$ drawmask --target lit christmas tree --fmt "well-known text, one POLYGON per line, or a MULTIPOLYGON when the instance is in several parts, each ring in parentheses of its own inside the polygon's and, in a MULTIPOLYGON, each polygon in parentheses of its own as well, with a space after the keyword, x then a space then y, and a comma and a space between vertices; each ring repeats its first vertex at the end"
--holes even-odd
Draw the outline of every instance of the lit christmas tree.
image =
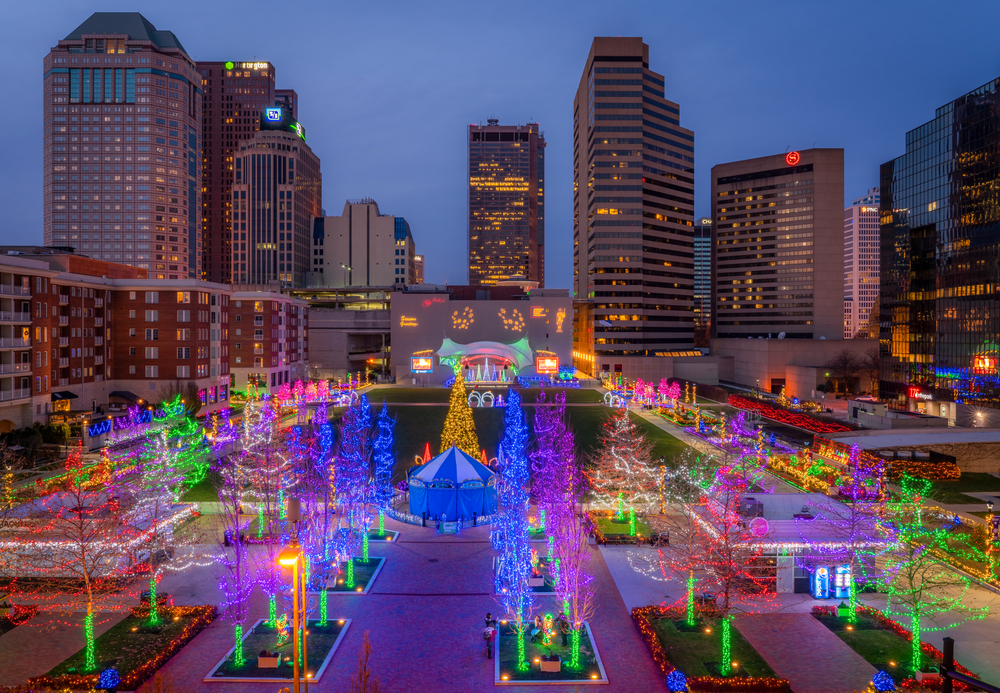
POLYGON ((599 435, 599 449, 591 461, 586 476, 594 495, 595 507, 614 510, 619 519, 637 506, 650 503, 658 500, 658 470, 652 463, 650 457, 652 446, 639 431, 627 408, 615 410, 604 422, 599 435))
POLYGON ((444 424, 441 440, 441 448, 442 452, 454 445, 474 458, 478 458, 480 454, 480 448, 471 409, 468 403, 463 374, 459 370, 452 387, 449 408, 444 424))
POLYGON ((376 421, 376 427, 377 431, 374 443, 374 470, 371 502, 378 509, 380 535, 384 535, 384 513, 389 508, 393 495, 393 491, 391 483, 395 458, 393 450, 394 444, 394 438, 395 418, 389 415, 387 407, 384 402, 376 421))
POLYGON ((528 665, 525 655, 524 635, 531 622, 533 604, 532 589, 528 582, 531 570, 531 552, 526 515, 527 495, 524 487, 528 479, 526 452, 528 431, 518 392, 510 388, 504 418, 504 432, 498 451, 498 479, 499 511, 490 531, 493 548, 499 552, 495 582, 498 601, 518 638, 518 667, 525 670, 528 665))

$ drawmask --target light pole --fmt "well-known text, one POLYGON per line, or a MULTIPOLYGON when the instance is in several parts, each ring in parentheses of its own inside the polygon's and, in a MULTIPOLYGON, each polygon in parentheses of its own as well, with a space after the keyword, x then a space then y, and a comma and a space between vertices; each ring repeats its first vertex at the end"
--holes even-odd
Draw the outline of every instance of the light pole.
POLYGON ((344 270, 344 286, 346 287, 348 286, 347 279, 347 273, 352 270, 352 268, 342 263, 341 262, 341 266, 344 270))
POLYGON ((298 574, 298 566, 301 552, 296 539, 292 540, 292 545, 282 550, 278 559, 280 565, 292 568, 293 634, 293 693, 300 693, 299 649, 299 621, 298 574))

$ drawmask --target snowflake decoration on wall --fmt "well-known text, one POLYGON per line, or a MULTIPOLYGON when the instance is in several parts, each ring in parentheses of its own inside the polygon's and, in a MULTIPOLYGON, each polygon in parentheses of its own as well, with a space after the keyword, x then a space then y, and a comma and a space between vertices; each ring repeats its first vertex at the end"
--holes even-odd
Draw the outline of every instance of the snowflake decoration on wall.
POLYGON ((467 306, 460 311, 457 310, 453 312, 452 319, 453 328, 458 329, 467 329, 474 323, 474 314, 472 308, 467 306))
POLYGON ((512 309, 510 318, 507 316, 507 312, 505 308, 501 308, 498 314, 506 330, 511 330, 520 332, 524 329, 525 323, 522 314, 516 309, 512 309))

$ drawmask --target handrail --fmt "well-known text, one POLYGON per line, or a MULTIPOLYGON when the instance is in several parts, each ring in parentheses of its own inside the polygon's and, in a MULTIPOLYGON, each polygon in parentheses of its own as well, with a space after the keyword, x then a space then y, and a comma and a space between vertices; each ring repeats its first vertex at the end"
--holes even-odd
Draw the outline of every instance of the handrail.
POLYGON ((959 681, 963 683, 989 693, 1000 693, 1000 687, 994 686, 973 677, 956 671, 954 659, 954 639, 950 637, 943 637, 943 659, 940 671, 942 678, 942 693, 954 693, 953 681, 959 681))

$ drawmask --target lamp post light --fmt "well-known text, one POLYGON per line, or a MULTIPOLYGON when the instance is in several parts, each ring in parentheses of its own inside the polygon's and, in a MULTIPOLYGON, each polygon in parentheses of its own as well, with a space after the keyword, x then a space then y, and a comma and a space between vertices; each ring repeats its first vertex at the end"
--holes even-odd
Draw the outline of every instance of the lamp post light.
POLYGON ((344 270, 344 286, 346 287, 348 286, 347 279, 347 273, 353 269, 354 268, 350 267, 343 263, 341 263, 341 266, 344 270))
POLYGON ((298 567, 301 551, 294 539, 293 544, 280 552, 278 559, 279 565, 292 568, 293 628, 293 693, 300 693, 299 649, 298 574, 298 567))

